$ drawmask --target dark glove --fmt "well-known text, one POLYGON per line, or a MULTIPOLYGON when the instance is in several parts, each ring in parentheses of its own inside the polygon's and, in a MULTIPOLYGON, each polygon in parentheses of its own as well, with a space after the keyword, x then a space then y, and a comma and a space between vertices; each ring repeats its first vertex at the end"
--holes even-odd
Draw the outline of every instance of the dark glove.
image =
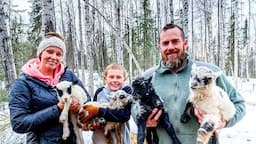
POLYGON ((91 130, 91 131, 95 131, 97 129, 103 129, 106 124, 106 120, 102 117, 101 118, 97 117, 94 118, 90 121, 88 121, 82 125, 82 129, 86 131, 91 130))
POLYGON ((99 109, 99 107, 94 105, 89 104, 85 104, 81 109, 79 113, 79 118, 80 122, 84 123, 89 120, 93 118, 98 115, 99 109))

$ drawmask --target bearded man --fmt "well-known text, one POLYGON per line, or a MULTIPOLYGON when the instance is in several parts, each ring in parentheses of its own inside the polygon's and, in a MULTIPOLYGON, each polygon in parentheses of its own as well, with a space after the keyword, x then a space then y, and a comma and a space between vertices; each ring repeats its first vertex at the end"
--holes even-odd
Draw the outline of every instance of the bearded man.
MULTIPOLYGON (((164 103, 164 107, 168 113, 169 118, 173 125, 176 133, 182 144, 191 144, 196 143, 197 131, 200 125, 197 119, 201 119, 204 115, 200 110, 195 109, 193 112, 196 116, 193 117, 185 124, 180 121, 180 118, 182 114, 188 97, 190 92, 189 83, 190 76, 193 62, 198 66, 205 66, 215 71, 220 71, 220 68, 212 64, 191 60, 189 56, 188 52, 186 52, 188 45, 188 41, 184 33, 182 28, 177 25, 173 24, 168 24, 164 26, 160 32, 158 48, 161 54, 161 60, 158 66, 151 68, 142 74, 142 76, 147 77, 152 76, 152 84, 155 91, 158 96, 160 96, 164 103)), ((221 121, 216 127, 217 129, 221 129, 225 127, 230 127, 236 124, 240 120, 242 119, 245 114, 245 105, 243 97, 239 94, 237 90, 233 87, 223 74, 217 79, 217 85, 219 86, 227 92, 230 99, 234 104, 236 109, 236 113, 230 120, 226 121, 221 121)), ((156 114, 157 117, 151 117, 156 113, 162 113, 160 112, 154 111, 150 117, 147 122, 147 127, 157 127, 157 132, 159 136, 159 144, 172 144, 171 136, 170 138, 163 127, 157 126, 157 120, 159 116, 156 114)), ((215 142, 210 141, 211 144, 215 142)))

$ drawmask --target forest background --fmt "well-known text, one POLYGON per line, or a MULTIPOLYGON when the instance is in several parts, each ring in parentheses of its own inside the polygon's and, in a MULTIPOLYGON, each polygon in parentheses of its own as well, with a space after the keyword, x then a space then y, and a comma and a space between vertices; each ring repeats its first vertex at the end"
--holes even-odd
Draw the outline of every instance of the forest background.
POLYGON ((174 23, 180 25, 184 30, 189 41, 189 46, 188 51, 193 59, 200 60, 215 64, 221 68, 228 76, 247 78, 256 78, 256 61, 255 57, 256 53, 256 11, 252 10, 256 8, 256 0, 143 0, 27 0, 23 0, 25 4, 29 5, 29 9, 17 9, 16 0, 0 0, 0 46, 1 50, 0 67, 0 101, 4 101, 8 99, 7 94, 11 84, 19 75, 21 66, 25 64, 28 59, 36 56, 36 48, 43 36, 50 31, 56 31, 60 33, 65 37, 67 49, 67 53, 65 62, 67 66, 75 72, 86 85, 91 96, 95 89, 94 79, 102 76, 102 72, 107 65, 111 63, 117 63, 125 66, 129 77, 129 82, 137 75, 150 67, 158 64, 160 57, 157 49, 159 30, 167 23, 174 23), (95 73, 99 74, 97 77, 95 73))

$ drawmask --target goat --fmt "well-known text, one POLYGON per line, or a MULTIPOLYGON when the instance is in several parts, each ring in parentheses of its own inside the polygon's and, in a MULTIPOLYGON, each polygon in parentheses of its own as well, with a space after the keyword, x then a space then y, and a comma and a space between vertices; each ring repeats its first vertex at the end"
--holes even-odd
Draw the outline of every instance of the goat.
MULTIPOLYGON (((72 101, 72 97, 76 97, 77 100, 79 100, 81 106, 85 101, 86 103, 86 99, 87 99, 85 91, 77 84, 77 81, 73 82, 66 81, 62 81, 53 87, 56 89, 59 101, 63 101, 64 103, 64 108, 61 113, 59 120, 63 125, 63 133, 62 138, 65 140, 69 137, 70 133, 69 127, 68 124, 68 120, 69 108, 72 101)), ((72 112, 70 112, 71 119, 72 125, 73 123, 74 130, 76 137, 76 143, 79 144, 84 144, 83 139, 81 131, 78 126, 78 125, 80 122, 76 113, 72 112)))
POLYGON ((173 127, 170 121, 169 122, 169 117, 168 113, 164 110, 163 102, 157 94, 156 94, 151 82, 152 77, 146 79, 143 77, 139 77, 133 81, 132 85, 134 92, 133 90, 133 95, 135 100, 138 100, 138 112, 136 116, 136 121, 138 129, 137 143, 139 144, 143 144, 145 137, 148 144, 157 144, 159 143, 159 139, 155 128, 150 127, 146 128, 146 122, 148 117, 151 113, 154 108, 162 109, 164 111, 161 115, 159 120, 159 124, 164 127, 170 137, 172 138, 173 144, 181 144, 181 143, 176 135, 173 127))
MULTIPOLYGON (((211 136, 215 134, 218 121, 227 121, 233 117, 236 111, 234 104, 230 100, 227 94, 223 89, 216 85, 216 80, 222 73, 221 71, 215 72, 207 67, 203 66, 197 66, 193 63, 192 68, 191 75, 189 83, 190 87, 190 94, 187 100, 186 108, 185 108, 184 112, 181 117, 181 122, 187 123, 192 113, 194 113, 190 111, 195 108, 203 112, 204 116, 202 121, 198 130, 197 139, 197 144, 207 144, 211 136)), ((214 143, 219 143, 216 139, 214 143)))
MULTIPOLYGON (((122 90, 117 90, 119 91, 114 92, 110 95, 107 97, 111 100, 110 101, 109 103, 93 102, 88 102, 84 105, 94 105, 98 106, 102 108, 116 109, 116 110, 125 108, 129 103, 130 105, 133 99, 132 95, 129 94, 122 90)), ((112 140, 111 140, 109 135, 109 131, 113 129, 115 130, 115 135, 117 139, 117 143, 119 144, 123 144, 122 138, 121 135, 121 123, 119 122, 113 122, 107 121, 105 126, 104 129, 104 134, 106 137, 108 141, 107 140, 107 144, 112 144, 112 140)))

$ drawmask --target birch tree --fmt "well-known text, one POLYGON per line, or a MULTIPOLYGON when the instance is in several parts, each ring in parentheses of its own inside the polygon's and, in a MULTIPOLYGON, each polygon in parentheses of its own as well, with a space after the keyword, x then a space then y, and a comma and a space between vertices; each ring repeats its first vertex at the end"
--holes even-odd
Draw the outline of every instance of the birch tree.
POLYGON ((121 27, 122 22, 121 18, 121 14, 123 10, 122 5, 123 7, 123 0, 116 0, 114 1, 115 7, 115 14, 116 12, 115 21, 115 25, 117 32, 117 37, 115 39, 115 44, 117 60, 116 60, 118 64, 123 65, 124 61, 123 63, 123 46, 121 38, 122 38, 122 25, 121 27))
POLYGON ((42 23, 41 32, 41 36, 44 36, 46 33, 51 32, 55 32, 56 30, 55 14, 54 5, 54 0, 41 0, 42 10, 42 23))
POLYGON ((16 79, 17 75, 16 74, 16 70, 14 62, 13 53, 10 39, 7 28, 8 28, 6 21, 6 14, 4 11, 4 6, 6 6, 6 2, 5 4, 2 0, 0 2, 0 45, 1 51, 2 63, 4 70, 5 74, 6 88, 9 89, 12 82, 16 79))
POLYGON ((182 27, 184 31, 186 37, 188 37, 188 18, 189 8, 189 4, 188 0, 183 0, 183 10, 182 23, 182 27))
POLYGON ((85 45, 87 54, 86 58, 87 58, 88 77, 88 91, 91 96, 92 96, 94 92, 94 88, 93 73, 94 72, 93 69, 94 62, 92 50, 92 38, 94 38, 90 35, 92 35, 92 30, 90 22, 90 12, 91 14, 89 7, 89 0, 84 0, 85 2, 84 12, 85 22, 85 45))
POLYGON ((218 0, 218 25, 217 42, 217 59, 216 64, 222 69, 224 69, 224 49, 223 45, 224 45, 223 41, 224 41, 223 35, 224 27, 223 28, 224 22, 224 17, 223 13, 224 11, 223 0, 218 0))
POLYGON ((83 82, 85 83, 86 79, 85 81, 85 56, 84 41, 83 43, 84 39, 83 34, 82 19, 83 21, 82 12, 82 7, 81 0, 78 0, 78 12, 79 28, 79 45, 81 53, 80 52, 81 60, 81 77, 83 82))
POLYGON ((173 23, 174 21, 174 11, 173 4, 173 0, 168 0, 169 2, 168 1, 169 7, 169 14, 168 12, 169 18, 168 23, 173 23))

